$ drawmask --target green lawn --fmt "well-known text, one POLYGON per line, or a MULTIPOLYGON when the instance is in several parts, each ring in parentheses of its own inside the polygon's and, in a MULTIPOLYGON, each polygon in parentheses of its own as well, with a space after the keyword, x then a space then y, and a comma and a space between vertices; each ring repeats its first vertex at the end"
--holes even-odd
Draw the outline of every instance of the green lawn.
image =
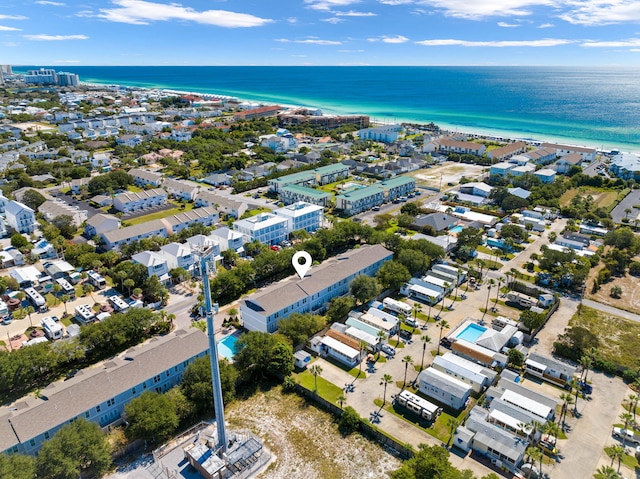
POLYGON ((188 207, 184 209, 176 207, 146 215, 126 220, 122 222, 123 226, 130 226, 147 222, 153 220, 165 218, 174 215, 187 211, 188 207))
MULTIPOLYGON (((343 393, 342 389, 325 379, 320 374, 317 378, 317 394, 333 404, 337 403, 338 399, 343 393)), ((294 375, 299 383, 306 388, 313 391, 315 390, 316 378, 311 374, 309 370, 305 370, 304 372, 294 375)))
POLYGON ((261 213, 265 212, 269 212, 272 211, 268 208, 262 207, 258 208, 252 209, 251 210, 247 210, 241 217, 241 219, 244 219, 255 216, 261 213))
POLYGON ((593 197, 594 202, 597 207, 602 207, 606 208, 615 202, 616 203, 621 190, 612 190, 601 188, 583 186, 578 188, 572 188, 568 190, 561 196, 559 201, 561 206, 566 206, 570 205, 573 198, 577 196, 585 197, 589 195, 593 197))

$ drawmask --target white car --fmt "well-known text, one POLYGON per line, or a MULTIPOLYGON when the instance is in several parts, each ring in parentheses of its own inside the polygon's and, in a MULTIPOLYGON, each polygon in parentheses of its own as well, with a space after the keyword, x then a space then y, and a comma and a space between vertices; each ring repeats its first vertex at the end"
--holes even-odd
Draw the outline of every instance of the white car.
POLYGON ((636 436, 633 430, 618 428, 620 427, 614 427, 612 432, 612 436, 631 444, 640 445, 640 437, 636 436))

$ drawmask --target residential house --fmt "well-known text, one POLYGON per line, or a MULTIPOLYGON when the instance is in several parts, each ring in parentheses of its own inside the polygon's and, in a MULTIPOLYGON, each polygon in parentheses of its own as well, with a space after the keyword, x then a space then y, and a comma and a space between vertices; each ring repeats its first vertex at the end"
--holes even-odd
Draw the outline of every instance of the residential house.
POLYGON ((215 208, 209 207, 203 207, 190 210, 162 219, 162 220, 167 227, 168 234, 174 234, 194 225, 199 224, 206 226, 215 226, 219 221, 219 213, 215 208))
POLYGON ((431 213, 427 214, 422 214, 415 217, 412 224, 419 228, 430 227, 436 233, 447 230, 455 226, 458 222, 458 218, 448 215, 445 213, 431 213))
POLYGON ((555 148, 540 148, 535 150, 524 153, 523 156, 525 156, 535 163, 539 165, 545 165, 550 163, 554 161, 557 156, 555 148))
POLYGON ((507 162, 501 162, 490 166, 489 176, 496 176, 505 177, 511 173, 511 172, 516 166, 515 164, 507 162))
POLYGON ((80 194, 83 187, 88 187, 89 182, 91 178, 87 177, 88 178, 83 178, 75 179, 71 180, 70 184, 71 192, 74 194, 80 194))
POLYGON ((208 176, 200 180, 205 183, 213 186, 226 185, 231 185, 232 179, 228 174, 224 173, 213 173, 208 176))
POLYGON ((540 179, 542 184, 546 184, 553 183, 555 180, 556 171, 552 169, 546 168, 534 172, 534 176, 540 179))
POLYGON ((183 268, 187 271, 191 272, 193 270, 196 263, 196 258, 192 251, 191 246, 188 242, 184 244, 173 242, 161 247, 158 253, 165 258, 169 271, 176 268, 183 268))
POLYGON ((563 387, 573 379, 576 373, 576 368, 570 365, 546 356, 531 352, 525 361, 525 372, 542 379, 553 384, 563 387))
POLYGON ((261 137, 261 146, 272 150, 277 153, 284 153, 290 150, 297 148, 298 145, 296 140, 292 134, 288 133, 289 134, 277 135, 266 135, 261 137))
POLYGON ((516 142, 509 143, 501 147, 492 150, 487 152, 487 157, 493 160, 506 161, 512 157, 512 156, 520 154, 525 152, 527 148, 527 144, 522 141, 514 141, 516 142))
POLYGON ((432 367, 470 385, 476 393, 480 393, 486 387, 490 386, 496 379, 497 373, 490 369, 449 352, 441 356, 435 356, 432 367))
POLYGON ((289 234, 288 228, 289 220, 288 218, 270 213, 261 213, 252 217, 234 222, 233 230, 243 234, 245 238, 245 242, 257 241, 267 245, 275 245, 287 239, 289 234))
POLYGON ((134 147, 142 144, 143 140, 140 135, 130 134, 121 135, 116 138, 116 144, 133 148, 134 147))
POLYGON ((579 153, 582 157, 583 161, 588 162, 592 162, 596 157, 597 150, 593 148, 579 147, 575 146, 558 144, 546 143, 542 143, 540 148, 547 148, 556 150, 556 156, 561 156, 566 155, 572 153, 579 153))
POLYGON ((244 255, 244 235, 227 227, 222 227, 214 230, 209 236, 219 243, 221 253, 230 249, 240 255, 244 255))
POLYGON ((111 169, 111 165, 112 161, 109 155, 105 153, 94 153, 90 161, 91 164, 94 169, 101 169, 105 171, 109 171, 111 169))
POLYGON ((120 219, 114 216, 100 213, 93 216, 87 219, 84 231, 84 236, 90 239, 97 235, 100 235, 107 232, 119 229, 121 225, 120 219))
POLYGON ((144 209, 162 205, 167 203, 167 193, 161 188, 137 192, 126 192, 115 196, 113 204, 116 209, 124 213, 130 213, 144 209))
POLYGON ((137 168, 135 168, 128 171, 128 173, 133 177, 135 185, 143 188, 149 185, 155 188, 161 187, 163 176, 161 173, 151 171, 137 168))
POLYGON ((509 193, 510 194, 519 197, 523 199, 528 199, 528 198, 531 194, 531 192, 520 187, 515 187, 517 188, 509 188, 507 189, 509 193))
POLYGON ((470 385, 452 376, 433 367, 430 367, 420 372, 417 379, 419 392, 442 404, 455 410, 462 410, 466 405, 472 390, 470 385))
POLYGON ((52 200, 47 200, 38 207, 38 211, 49 221, 52 221, 56 218, 62 216, 68 216, 72 218, 72 224, 77 227, 78 227, 87 219, 88 215, 87 211, 79 209, 77 206, 70 205, 62 200, 56 199, 52 200))
POLYGON ((360 275, 374 276, 383 264, 393 258, 393 254, 380 245, 368 245, 344 253, 313 267, 303 279, 293 276, 286 280, 273 284, 246 297, 241 304, 241 313, 245 328, 251 331, 275 332, 279 321, 293 313, 319 313, 325 310, 330 300, 348 293, 351 280, 360 275))
POLYGON ((6 198, 2 192, 1 190, 0 192, 0 213, 4 213, 6 205, 10 200, 6 198))
POLYGON ((14 266, 20 266, 24 265, 24 256, 17 248, 13 247, 8 247, 0 251, 0 268, 8 268, 14 266))
POLYGON ((70 273, 74 272, 75 268, 70 264, 63 260, 56 260, 56 261, 43 262, 43 268, 46 274, 53 279, 59 279, 63 278, 70 273))
POLYGON ((535 171, 535 166, 531 164, 528 163, 528 164, 520 166, 516 166, 509 171, 508 175, 515 177, 517 177, 529 174, 533 174, 535 171))
POLYGON ((631 179, 640 180, 640 155, 633 153, 621 153, 612 157, 609 170, 613 175, 624 180, 631 179))
POLYGON ((322 226, 324 219, 324 207, 302 202, 298 202, 291 205, 280 208, 273 211, 274 215, 286 218, 289 221, 286 227, 288 233, 299 230, 304 230, 311 233, 315 231, 322 226))
POLYGON ((89 201, 94 204, 99 208, 105 207, 109 207, 113 205, 113 197, 110 195, 96 195, 92 197, 91 197, 89 201))
POLYGON ((206 355, 208 351, 207 336, 196 328, 187 332, 180 330, 165 336, 160 336, 154 341, 138 345, 104 363, 104 367, 84 369, 73 378, 53 383, 41 392, 40 396, 29 395, 21 399, 19 408, 0 408, 0 451, 9 454, 17 453, 34 454, 62 427, 81 417, 93 422, 104 428, 122 421, 125 405, 146 391, 164 393, 179 383, 185 370, 195 359, 206 355))
POLYGON ((573 166, 579 166, 582 161, 582 156, 578 153, 572 153, 563 156, 560 158, 552 165, 556 172, 564 174, 568 173, 573 166))
POLYGON ((197 185, 186 181, 182 181, 168 178, 164 180, 162 187, 167 191, 169 195, 186 201, 193 201, 198 193, 200 187, 197 185))
POLYGON ((438 151, 444 153, 467 154, 478 156, 482 156, 486 151, 486 146, 482 144, 446 138, 444 139, 437 140, 438 146, 438 151))
POLYGON ((245 201, 237 200, 239 199, 219 195, 212 191, 202 190, 198 194, 194 203, 196 207, 214 207, 218 209, 218 211, 229 217, 240 218, 247 210, 249 206, 245 201))
POLYGON ((16 201, 9 201, 5 206, 5 217, 8 225, 16 231, 20 233, 30 233, 34 231, 37 225, 34 211, 26 205, 16 201))
POLYGON ((483 182, 472 182, 468 183, 462 184, 459 187, 459 191, 464 194, 478 196, 480 196, 484 198, 488 198, 493 190, 493 187, 483 182))
POLYGON ((170 280, 168 263, 166 257, 158 252, 150 251, 143 251, 132 256, 131 259, 134 263, 142 264, 147 270, 148 277, 155 276, 163 283, 168 283, 170 280))

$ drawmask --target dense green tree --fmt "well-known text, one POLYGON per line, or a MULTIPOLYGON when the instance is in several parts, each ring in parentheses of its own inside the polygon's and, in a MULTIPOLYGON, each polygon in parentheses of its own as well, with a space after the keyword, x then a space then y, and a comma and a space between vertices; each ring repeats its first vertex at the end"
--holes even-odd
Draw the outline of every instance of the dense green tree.
POLYGON ((100 477, 111 467, 111 457, 106 437, 97 424, 80 418, 62 427, 49 441, 45 442, 37 457, 36 464, 38 478, 48 479, 76 479, 82 475, 86 477, 100 477))
POLYGON ((339 427, 340 431, 344 434, 350 434, 359 430, 362 422, 362 419, 355 409, 350 406, 348 406, 343 409, 339 421, 339 427))
POLYGON ((360 304, 364 304, 374 298, 379 292, 379 285, 375 278, 363 275, 360 275, 353 279, 350 285, 350 293, 360 304))
POLYGON ((277 377, 288 376, 293 370, 293 351, 290 345, 276 335, 260 332, 251 331, 242 335, 236 344, 236 354, 234 358, 234 362, 239 372, 243 375, 244 379, 258 378, 263 378, 268 375, 272 375, 277 377))
POLYGON ((529 203, 527 199, 522 198, 515 195, 511 195, 506 196, 501 203, 501 207, 504 211, 509 212, 517 211, 524 208, 528 207, 529 203))
POLYGON ((349 295, 347 296, 333 298, 330 302, 327 312, 327 317, 328 321, 332 323, 341 321, 346 318, 349 312, 354 308, 356 303, 354 297, 349 295))
POLYGON ((35 189, 29 189, 23 193, 22 202, 27 206, 35 211, 46 201, 45 197, 35 189))
POLYGON ((513 224, 506 224, 502 226, 500 232, 500 236, 502 239, 506 239, 510 238, 514 240, 519 242, 526 241, 529 235, 527 231, 521 227, 517 225, 513 224))
POLYGON ((419 250, 406 248, 400 250, 398 254, 397 261, 402 264, 407 268, 411 275, 417 275, 425 272, 429 269, 431 261, 429 257, 419 250))
POLYGON ((4 479, 32 479, 36 477, 36 466, 34 457, 22 454, 12 454, 8 455, 4 454, 0 454, 0 477, 4 479))
POLYGON ((534 331, 543 325, 546 319, 545 315, 541 313, 537 313, 530 310, 524 310, 521 315, 520 320, 526 328, 530 331, 534 331))
POLYGON ((18 233, 14 233, 11 237, 11 245, 16 248, 21 250, 30 246, 29 242, 22 234, 18 233))
POLYGON ((479 228, 469 227, 465 227, 458 233, 457 240, 457 246, 460 247, 466 246, 474 249, 478 246, 482 244, 483 238, 483 231, 479 228))
POLYGON ((418 451, 412 458, 405 461, 401 468, 391 473, 391 479, 473 479, 473 473, 469 470, 457 470, 449 461, 449 453, 443 446, 429 446, 421 444, 418 451))
POLYGON ((299 313, 294 313, 282 319, 278 323, 278 331, 283 335, 289 339, 294 347, 298 345, 303 344, 314 334, 321 330, 325 324, 325 319, 321 316, 308 313, 303 314, 299 313))
POLYGON ((91 179, 88 184, 88 190, 93 195, 100 194, 110 190, 113 191, 121 189, 125 189, 130 185, 134 185, 134 180, 132 176, 121 170, 115 170, 102 175, 96 176, 91 179))
POLYGON ((524 363, 524 356, 522 352, 514 348, 510 348, 508 352, 508 363, 513 366, 517 367, 521 367, 524 363))
POLYGON ((574 326, 566 329, 564 333, 558 337, 558 339, 554 344, 554 351, 558 354, 569 359, 578 360, 590 351, 595 350, 599 347, 599 340, 597 336, 588 329, 581 326, 574 326))
POLYGON ((405 203, 401 208, 401 213, 407 215, 414 217, 420 214, 420 208, 416 202, 408 202, 410 203, 405 203))
MULTIPOLYGON (((199 413, 212 412, 213 408, 212 378, 209 355, 197 359, 187 367, 183 376, 180 387, 186 397, 195 407, 199 413)), ((238 378, 238 371, 234 366, 225 359, 219 361, 219 365, 224 403, 227 404, 235 399, 235 384, 238 378)))
POLYGON ((176 429, 179 423, 179 419, 174 406, 168 396, 157 392, 145 391, 139 397, 132 399, 129 403, 125 405, 125 413, 128 423, 127 432, 131 437, 144 439, 155 443, 160 442, 169 437, 176 429))
POLYGON ((376 275, 377 280, 384 289, 398 290, 403 285, 411 279, 411 274, 407 268, 400 262, 393 260, 394 261, 389 261, 382 265, 382 266, 376 275))
POLYGON ((51 223, 54 226, 58 229, 61 235, 68 239, 72 239, 75 235, 77 228, 73 222, 73 218, 69 215, 61 215, 54 218, 51 223))

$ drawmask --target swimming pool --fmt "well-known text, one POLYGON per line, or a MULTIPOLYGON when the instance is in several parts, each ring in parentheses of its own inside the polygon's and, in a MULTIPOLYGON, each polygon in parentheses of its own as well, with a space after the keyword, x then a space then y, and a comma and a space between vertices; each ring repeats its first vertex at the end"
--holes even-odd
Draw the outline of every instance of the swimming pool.
POLYGON ((218 353, 227 359, 232 360, 235 354, 235 345, 238 339, 238 336, 234 334, 227 336, 222 339, 218 342, 218 353))
POLYGON ((458 233, 462 231, 463 229, 464 228, 460 225, 457 225, 449 230, 450 233, 458 233))
POLYGON ((480 326, 473 323, 469 323, 461 332, 456 335, 456 338, 468 341, 474 343, 486 330, 486 328, 480 326))

